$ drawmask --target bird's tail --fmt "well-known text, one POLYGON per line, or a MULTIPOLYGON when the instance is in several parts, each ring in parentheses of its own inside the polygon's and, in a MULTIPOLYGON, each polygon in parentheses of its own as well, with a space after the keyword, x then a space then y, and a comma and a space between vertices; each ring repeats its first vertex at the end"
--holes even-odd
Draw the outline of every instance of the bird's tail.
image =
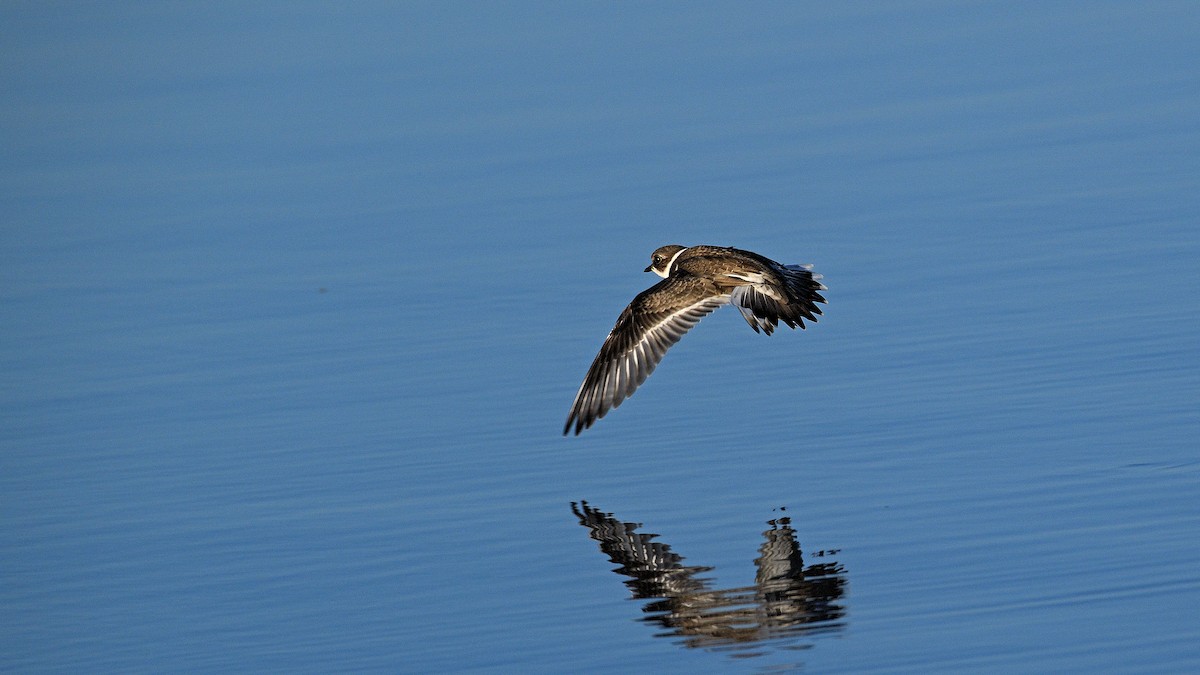
POLYGON ((817 303, 826 303, 825 297, 820 293, 828 288, 820 282, 823 275, 812 273, 812 265, 785 265, 784 277, 788 298, 788 304, 780 308, 780 320, 792 327, 804 328, 804 319, 815 323, 822 312, 817 303))
POLYGON ((749 325, 756 331, 771 335, 780 321, 793 328, 806 328, 804 321, 815 322, 822 313, 816 303, 824 303, 825 299, 820 292, 826 288, 819 280, 823 277, 812 273, 810 265, 789 265, 784 267, 781 274, 786 298, 780 298, 777 293, 763 289, 753 283, 737 287, 731 292, 731 301, 739 310, 749 325))

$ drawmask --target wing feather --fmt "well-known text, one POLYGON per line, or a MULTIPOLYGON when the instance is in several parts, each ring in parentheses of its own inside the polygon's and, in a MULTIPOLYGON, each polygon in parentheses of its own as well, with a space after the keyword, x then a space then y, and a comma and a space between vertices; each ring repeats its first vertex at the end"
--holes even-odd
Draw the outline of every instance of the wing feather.
POLYGON ((810 266, 788 265, 778 269, 780 284, 777 289, 766 283, 751 283, 731 289, 731 302, 741 313, 749 325, 757 332, 761 331, 770 336, 780 321, 793 328, 805 328, 804 319, 814 323, 822 312, 816 303, 824 303, 825 299, 820 292, 826 288, 819 281, 821 277, 812 273, 810 266), (777 290, 786 291, 786 298, 781 298, 777 290))
POLYGON ((729 301, 729 295, 707 280, 688 274, 675 274, 638 295, 621 314, 588 371, 574 401, 562 433, 578 434, 634 393, 653 371, 669 349, 705 316, 729 301))

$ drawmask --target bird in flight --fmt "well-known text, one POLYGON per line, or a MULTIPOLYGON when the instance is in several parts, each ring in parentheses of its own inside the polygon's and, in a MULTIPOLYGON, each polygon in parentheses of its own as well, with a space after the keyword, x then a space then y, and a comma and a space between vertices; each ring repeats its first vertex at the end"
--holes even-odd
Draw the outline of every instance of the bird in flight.
POLYGON ((666 245, 655 250, 645 271, 655 273, 664 279, 635 297, 621 314, 588 371, 572 405, 563 432, 579 434, 629 397, 653 371, 670 347, 705 316, 724 304, 734 304, 753 330, 771 335, 780 321, 793 328, 805 328, 804 319, 814 323, 822 312, 816 303, 824 303, 822 277, 811 272, 811 265, 784 265, 752 252, 731 247, 666 245))

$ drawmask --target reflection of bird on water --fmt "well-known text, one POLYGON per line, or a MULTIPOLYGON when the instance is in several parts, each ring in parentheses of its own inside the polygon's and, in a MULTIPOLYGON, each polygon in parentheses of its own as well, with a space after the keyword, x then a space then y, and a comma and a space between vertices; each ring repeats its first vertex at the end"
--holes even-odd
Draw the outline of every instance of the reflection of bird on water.
POLYGON ((635 532, 640 524, 621 521, 582 502, 571 509, 611 561, 620 566, 614 571, 630 578, 626 583, 637 599, 657 598, 645 606, 646 620, 670 629, 660 636, 682 638, 682 644, 689 647, 747 649, 762 642, 842 629, 845 609, 836 603, 844 594, 845 572, 837 562, 803 566, 802 553, 788 517, 768 521, 771 527, 763 533, 766 540, 759 550, 755 585, 729 589, 712 589, 709 580, 699 575, 713 568, 682 565, 683 557, 673 552, 668 544, 652 541, 658 535, 635 532))

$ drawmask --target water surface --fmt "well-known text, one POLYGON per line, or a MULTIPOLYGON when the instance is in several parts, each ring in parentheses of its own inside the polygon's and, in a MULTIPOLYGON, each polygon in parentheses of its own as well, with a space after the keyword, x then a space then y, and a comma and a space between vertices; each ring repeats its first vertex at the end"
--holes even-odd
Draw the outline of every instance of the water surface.
POLYGON ((13 671, 707 671, 803 669, 813 672, 1119 671, 1184 672, 1200 668, 1200 328, 1199 14, 1189 3, 920 3, 730 8, 717 4, 631 6, 308 4, 132 7, 26 4, 1 9, 3 69, 0 386, 0 666, 13 671), (738 245, 787 263, 813 263, 829 285, 827 314, 808 330, 756 336, 731 309, 716 312, 685 338, 635 396, 577 439, 559 436, 573 394, 621 307, 656 278, 641 273, 653 248, 669 243, 738 245), (641 587, 597 536, 601 524, 668 546, 672 562, 641 587), (711 612, 681 611, 699 597, 711 612))

